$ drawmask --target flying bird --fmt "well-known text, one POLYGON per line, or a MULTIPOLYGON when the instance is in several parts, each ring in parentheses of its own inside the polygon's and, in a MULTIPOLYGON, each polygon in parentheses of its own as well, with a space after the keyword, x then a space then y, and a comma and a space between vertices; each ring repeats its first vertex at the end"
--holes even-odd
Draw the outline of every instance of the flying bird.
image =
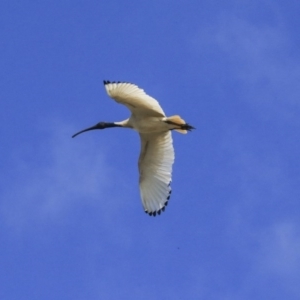
POLYGON ((141 150, 138 162, 140 195, 145 212, 151 216, 155 216, 165 210, 171 195, 171 186, 172 166, 174 162, 174 151, 171 132, 173 130, 184 134, 195 128, 188 124, 178 115, 167 117, 157 100, 146 94, 143 89, 134 84, 126 82, 116 82, 104 81, 104 85, 108 95, 118 103, 125 105, 131 111, 131 115, 128 119, 118 122, 100 122, 93 126, 78 132, 71 137, 74 137, 81 133, 92 130, 116 127, 121 127, 134 129, 139 133, 141 142, 141 150))

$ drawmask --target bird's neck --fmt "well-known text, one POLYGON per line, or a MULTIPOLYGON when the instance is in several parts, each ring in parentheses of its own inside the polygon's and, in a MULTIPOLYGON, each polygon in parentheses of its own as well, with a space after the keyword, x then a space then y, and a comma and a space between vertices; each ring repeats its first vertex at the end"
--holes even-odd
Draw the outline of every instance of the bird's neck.
POLYGON ((119 127, 132 128, 132 127, 129 123, 129 119, 128 119, 118 122, 114 122, 114 124, 113 122, 114 126, 119 127))

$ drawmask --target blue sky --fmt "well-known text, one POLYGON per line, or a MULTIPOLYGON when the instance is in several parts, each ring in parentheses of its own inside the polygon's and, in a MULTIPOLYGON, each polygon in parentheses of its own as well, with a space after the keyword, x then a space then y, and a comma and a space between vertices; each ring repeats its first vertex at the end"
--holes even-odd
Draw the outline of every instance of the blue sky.
POLYGON ((0 114, 1 118, 0 177, 0 300, 70 299, 299 299, 300 289, 300 187, 299 183, 300 77, 300 5, 298 1, 195 1, 11 1, 0 2, 0 114), (102 84, 103 80, 134 82, 159 101, 167 115, 178 114, 198 129, 187 135, 173 134, 176 158, 173 173, 173 193, 166 211, 159 217, 149 217, 143 211, 139 195, 137 163, 140 148, 138 135, 131 130, 115 129, 88 133, 71 140, 72 134, 99 121, 119 121, 128 117, 129 111, 108 98, 102 84))

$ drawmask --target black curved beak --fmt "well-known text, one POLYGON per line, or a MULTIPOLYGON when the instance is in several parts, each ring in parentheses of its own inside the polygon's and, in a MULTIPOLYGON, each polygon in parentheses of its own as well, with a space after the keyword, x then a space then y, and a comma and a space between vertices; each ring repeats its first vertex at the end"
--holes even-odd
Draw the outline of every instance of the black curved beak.
POLYGON ((85 129, 78 132, 71 137, 73 138, 82 133, 85 132, 98 129, 103 129, 105 128, 102 123, 100 123, 96 124, 96 125, 85 129))

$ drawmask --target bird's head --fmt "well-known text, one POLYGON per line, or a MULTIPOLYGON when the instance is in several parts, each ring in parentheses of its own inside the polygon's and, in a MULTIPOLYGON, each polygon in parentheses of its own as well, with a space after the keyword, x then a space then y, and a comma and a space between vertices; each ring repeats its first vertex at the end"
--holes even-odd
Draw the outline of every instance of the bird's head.
POLYGON ((107 128, 107 124, 106 126, 107 123, 103 122, 100 122, 98 123, 94 126, 91 128, 96 129, 103 129, 107 128))
POLYGON ((114 123, 101 122, 97 123, 97 124, 93 126, 80 131, 73 135, 72 138, 73 138, 78 135, 82 133, 87 131, 99 129, 103 129, 113 127, 118 127, 120 126, 114 123))

